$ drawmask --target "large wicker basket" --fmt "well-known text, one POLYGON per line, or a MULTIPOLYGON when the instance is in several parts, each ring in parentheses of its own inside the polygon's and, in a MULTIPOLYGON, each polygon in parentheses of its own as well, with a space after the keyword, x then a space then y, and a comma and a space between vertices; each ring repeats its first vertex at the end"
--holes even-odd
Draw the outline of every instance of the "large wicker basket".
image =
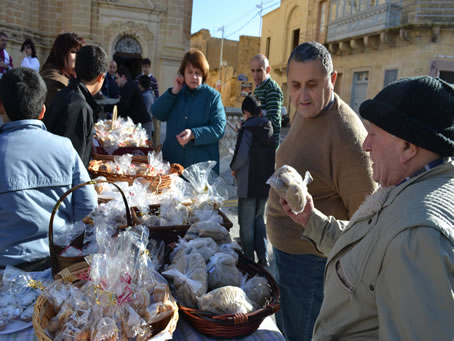
MULTIPOLYGON (((109 181, 97 180, 99 181, 91 181, 80 184, 72 188, 63 194, 54 207, 50 218, 48 235, 49 241, 49 246, 52 274, 55 275, 60 271, 69 266, 80 262, 84 262, 84 256, 70 257, 59 256, 64 249, 54 244, 53 225, 54 219, 58 209, 67 196, 76 190, 84 186, 108 182, 115 186, 119 191, 125 204, 126 216, 128 226, 132 226, 132 220, 128 203, 124 193, 118 185, 109 181)), ((84 235, 83 234, 71 243, 72 246, 82 248, 84 235)))
MULTIPOLYGON (((161 226, 149 227, 150 235, 151 240, 152 239, 162 240, 168 243, 176 241, 180 238, 179 237, 183 238, 186 232, 190 228, 191 224, 185 224, 181 225, 177 225, 161 226)), ((233 223, 229 219, 221 210, 222 209, 217 209, 218 214, 222 217, 223 222, 220 224, 223 226, 228 230, 229 230, 233 227, 233 223)), ((134 224, 140 224, 138 217, 140 215, 140 211, 135 207, 131 207, 132 219, 134 224)), ((155 205, 149 205, 149 213, 157 213, 161 205, 157 204, 155 205)))
POLYGON ((179 309, 181 316, 187 320, 191 325, 201 333, 210 337, 221 338, 230 338, 243 337, 255 332, 266 317, 275 313, 279 310, 280 295, 278 286, 272 275, 270 274, 262 267, 240 254, 239 255, 238 268, 244 273, 251 277, 258 275, 266 278, 271 290, 271 294, 265 307, 250 313, 244 314, 230 314, 218 315, 179 305, 179 309))
MULTIPOLYGON (((45 332, 50 320, 56 315, 52 304, 47 299, 44 295, 40 295, 35 304, 33 317, 32 320, 33 325, 36 336, 39 341, 53 341, 45 332)), ((83 263, 76 263, 65 269, 56 275, 57 280, 73 283, 75 285, 81 285, 83 282, 78 279, 82 277, 89 271, 89 269, 86 263, 82 262, 83 263)), ((172 334, 176 328, 179 316, 177 304, 172 300, 174 307, 173 314, 170 316, 162 320, 152 324, 153 330, 153 336, 160 334, 168 333, 172 334)))
POLYGON ((170 174, 151 176, 128 175, 116 174, 98 170, 95 167, 95 162, 91 161, 88 168, 89 173, 94 177, 103 176, 108 180, 114 182, 121 181, 126 182, 130 185, 132 185, 135 179, 140 177, 144 179, 149 183, 150 189, 154 192, 160 193, 164 189, 170 187, 172 180, 170 175, 174 174, 181 175, 184 169, 181 165, 175 163, 170 165, 170 174))

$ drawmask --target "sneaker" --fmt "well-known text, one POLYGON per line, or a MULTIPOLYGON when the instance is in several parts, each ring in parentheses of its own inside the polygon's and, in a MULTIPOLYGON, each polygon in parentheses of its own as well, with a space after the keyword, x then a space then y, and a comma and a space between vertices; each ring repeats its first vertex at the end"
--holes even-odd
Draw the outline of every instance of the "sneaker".
POLYGON ((263 267, 270 267, 270 263, 269 263, 268 259, 264 258, 265 259, 259 259, 257 263, 259 265, 263 267))

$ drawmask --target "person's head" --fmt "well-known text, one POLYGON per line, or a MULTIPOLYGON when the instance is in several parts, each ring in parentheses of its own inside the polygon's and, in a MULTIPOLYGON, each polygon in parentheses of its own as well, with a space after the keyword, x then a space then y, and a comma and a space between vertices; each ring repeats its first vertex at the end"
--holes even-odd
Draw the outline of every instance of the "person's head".
POLYGON ((141 91, 144 91, 150 88, 151 86, 151 82, 150 77, 146 75, 143 75, 139 77, 138 81, 139 87, 141 91))
POLYGON ((262 54, 258 54, 252 58, 250 62, 250 66, 251 72, 252 73, 255 85, 257 86, 264 82, 269 76, 269 75, 271 68, 269 64, 269 62, 266 56, 262 54))
POLYGON ((204 54, 199 50, 192 47, 184 56, 182 62, 178 71, 184 78, 185 83, 189 88, 194 89, 196 88, 206 81, 208 76, 209 70, 209 65, 207 60, 204 54))
POLYGON ((360 115, 368 121, 368 134, 363 144, 363 149, 369 153, 373 164, 373 179, 383 186, 396 185, 428 163, 438 158, 454 155, 454 87, 445 81, 427 76, 421 76, 412 78, 405 78, 392 83, 379 92, 373 99, 364 101, 360 107, 360 115))
POLYGON ((307 118, 311 118, 316 116, 328 105, 332 98, 337 74, 334 70, 330 53, 322 44, 315 42, 307 42, 297 46, 290 55, 287 65, 287 80, 292 104, 295 108, 297 112, 307 118))
POLYGON ((261 113, 261 103, 254 95, 250 94, 246 96, 242 103, 241 109, 242 109, 243 116, 247 119, 251 117, 258 117, 261 113))
POLYGON ((39 74, 31 68, 19 67, 6 72, 0 80, 0 114, 2 114, 4 122, 28 119, 41 119, 44 115, 45 107, 44 103, 46 98, 47 90, 45 83, 39 74))
POLYGON ((75 65, 75 69, 78 79, 88 86, 87 87, 92 95, 98 92, 101 88, 105 77, 105 73, 107 69, 107 54, 100 46, 94 45, 85 45, 78 51, 75 65))
POLYGON ((34 58, 36 58, 36 53, 35 46, 32 40, 30 39, 26 39, 23 43, 21 47, 21 52, 25 52, 26 56, 30 56, 34 58))
POLYGON ((0 50, 2 50, 6 49, 8 41, 8 37, 7 36, 4 32, 0 32, 0 50))
POLYGON ((119 88, 122 88, 130 79, 131 81, 131 76, 129 70, 124 66, 120 66, 117 71, 115 81, 119 88))
POLYGON ((145 58, 141 60, 142 72, 144 75, 148 75, 151 74, 151 63, 150 59, 146 58, 145 58))
POLYGON ((75 76, 75 66, 76 54, 79 49, 85 44, 84 40, 75 33, 65 32, 67 33, 62 33, 57 36, 54 42, 49 55, 46 61, 43 66, 43 68, 49 64, 57 67, 62 74, 75 76))
POLYGON ((110 60, 108 71, 109 73, 112 77, 115 76, 117 69, 117 64, 113 59, 111 62, 110 60))

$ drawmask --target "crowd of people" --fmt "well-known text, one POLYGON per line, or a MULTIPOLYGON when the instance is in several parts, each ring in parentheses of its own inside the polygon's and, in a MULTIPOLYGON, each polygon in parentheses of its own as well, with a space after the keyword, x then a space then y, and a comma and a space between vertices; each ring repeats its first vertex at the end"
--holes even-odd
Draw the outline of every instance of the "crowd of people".
MULTIPOLYGON (((358 116, 334 91, 337 75, 329 51, 319 42, 305 42, 294 48, 287 61, 287 85, 294 113, 289 132, 281 143, 280 133, 284 98, 280 86, 270 77, 271 67, 265 55, 258 54, 249 61, 256 90, 244 98, 241 108, 243 118, 230 167, 237 183, 238 213, 240 240, 245 256, 265 267, 270 266, 267 244, 272 246, 275 278, 280 290, 280 310, 276 315, 277 325, 287 340, 452 340, 454 332, 454 162, 454 86, 440 79, 427 76, 400 79, 384 88, 373 98, 361 103, 358 116), (313 180, 307 187, 306 204, 302 212, 297 213, 266 183, 274 171, 286 164, 302 175, 309 171, 313 180)), ((8 36, 0 32, 0 175, 0 268, 9 264, 28 271, 49 268, 48 225, 53 206, 66 190, 90 179, 87 169, 91 154, 95 123, 103 111, 113 107, 99 107, 94 98, 95 94, 118 99, 118 114, 142 125, 151 138, 156 120, 167 122, 162 154, 165 160, 187 166, 209 160, 218 161, 214 171, 219 174, 219 144, 226 126, 226 116, 220 93, 208 85, 209 63, 201 50, 191 48, 185 53, 172 87, 160 94, 157 79, 151 74, 151 60, 144 58, 141 72, 134 81, 128 68, 109 59, 102 46, 88 44, 75 33, 59 33, 41 69, 33 41, 26 39, 21 47, 24 57, 20 67, 15 68, 7 49, 8 36)), ((85 186, 63 201, 54 221, 54 229, 82 218, 97 206, 96 191, 90 186, 85 186)))

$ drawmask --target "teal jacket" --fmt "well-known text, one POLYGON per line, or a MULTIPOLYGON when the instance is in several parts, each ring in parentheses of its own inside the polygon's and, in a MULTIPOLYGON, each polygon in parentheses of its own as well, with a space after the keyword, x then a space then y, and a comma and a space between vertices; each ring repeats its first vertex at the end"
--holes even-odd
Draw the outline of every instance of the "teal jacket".
POLYGON ((167 122, 166 137, 162 150, 164 159, 172 163, 179 163, 186 168, 193 164, 213 160, 218 162, 214 170, 219 175, 219 141, 223 136, 226 123, 226 116, 219 92, 205 84, 191 91, 185 84, 182 89, 176 96, 171 93, 170 88, 156 100, 152 107, 153 116, 158 120, 167 122), (183 147, 178 142, 176 136, 186 129, 191 129, 195 138, 183 147))

